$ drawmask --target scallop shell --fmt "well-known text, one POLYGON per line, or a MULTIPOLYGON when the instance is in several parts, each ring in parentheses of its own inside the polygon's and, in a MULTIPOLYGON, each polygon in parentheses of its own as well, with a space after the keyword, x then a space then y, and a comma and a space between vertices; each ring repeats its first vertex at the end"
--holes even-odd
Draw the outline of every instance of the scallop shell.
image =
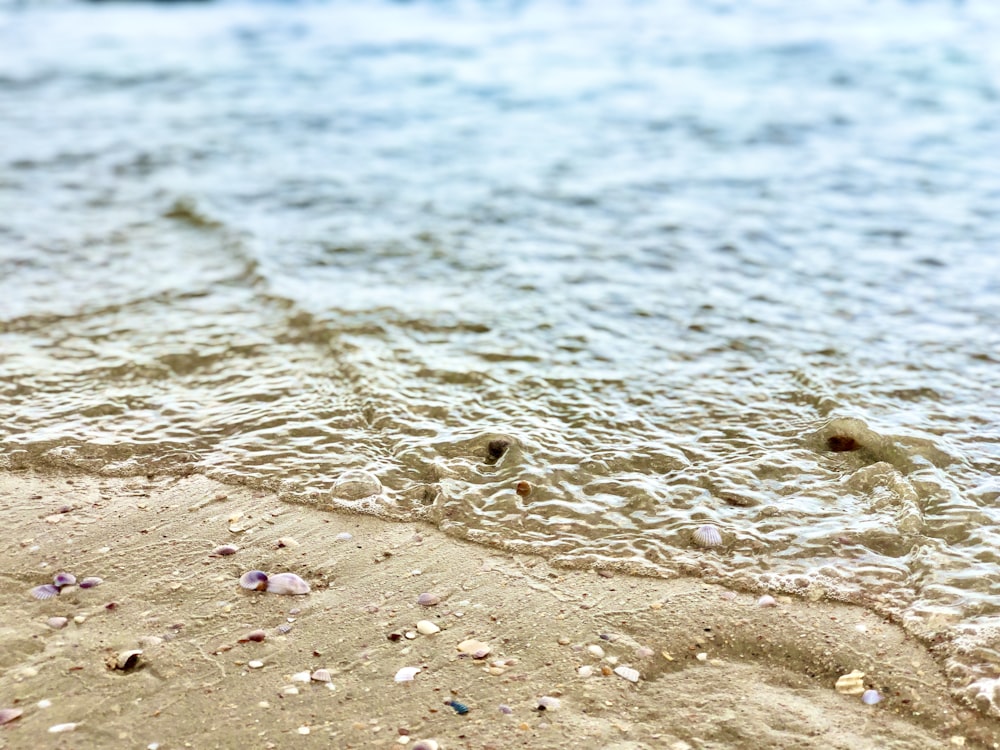
POLYGON ((308 583, 296 574, 292 573, 281 573, 271 576, 266 581, 265 588, 267 592, 282 595, 304 595, 310 593, 310 587, 308 583))
POLYGON ((723 539, 721 534, 717 527, 709 524, 701 526, 692 533, 692 539, 698 545, 704 547, 714 547, 723 545, 723 539))
POLYGON ((76 577, 72 574, 64 572, 59 572, 53 578, 53 584, 60 589, 66 586, 74 585, 77 581, 76 577))
POLYGON ((18 708, 0 708, 0 725, 3 725, 17 719, 23 714, 23 710, 18 708))
POLYGON ((332 679, 332 673, 327 669, 318 669, 311 673, 311 681, 330 683, 332 679))
POLYGON ((59 588, 52 584, 44 584, 31 589, 29 593, 36 599, 41 600, 51 599, 59 594, 59 588))
POLYGON ((239 582, 240 586, 249 590, 267 590, 269 578, 265 572, 257 570, 252 570, 245 573, 240 577, 239 582))
POLYGON ((835 688, 838 693, 849 695, 862 695, 865 691, 863 680, 865 673, 854 670, 850 673, 839 677, 836 682, 835 688))
POLYGON ((397 672, 394 679, 398 682, 412 681, 421 670, 419 667, 404 667, 397 672))
POLYGON ((98 577, 86 577, 80 581, 78 585, 82 589, 87 589, 96 587, 102 584, 103 580, 98 577))

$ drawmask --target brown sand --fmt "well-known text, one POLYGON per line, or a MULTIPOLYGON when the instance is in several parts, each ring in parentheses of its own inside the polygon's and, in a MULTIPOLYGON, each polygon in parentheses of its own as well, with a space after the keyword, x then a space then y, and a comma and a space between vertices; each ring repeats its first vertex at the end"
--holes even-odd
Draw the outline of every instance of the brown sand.
POLYGON ((922 645, 869 611, 839 604, 780 599, 777 608, 761 608, 752 594, 725 599, 725 589, 692 580, 643 579, 553 568, 540 558, 507 554, 453 539, 432 528, 283 504, 273 496, 217 484, 201 477, 152 481, 0 472, 3 537, 0 583, 0 707, 23 708, 23 716, 0 728, 0 748, 207 748, 412 747, 418 739, 435 739, 442 748, 790 748, 929 748, 994 746, 1000 727, 952 703, 940 668, 922 645), (297 572, 313 586, 309 596, 293 597, 242 591, 235 582, 241 572, 254 569, 297 572), (35 601, 26 592, 61 570, 106 581, 95 589, 69 588, 50 601, 35 601), (835 678, 858 668, 887 698, 875 707, 834 691, 835 678), (107 668, 106 659, 120 651, 142 647, 141 665, 128 673, 107 668), (469 637, 490 644, 486 659, 459 656, 456 645, 469 637), (329 668, 333 685, 295 683, 293 673, 329 668), (601 671, 615 660, 642 673, 637 684, 601 671), (424 619, 437 623, 442 632, 390 641, 424 619), (395 672, 406 665, 422 668, 413 682, 395 683, 395 672), (209 557, 224 542, 241 547, 234 556, 209 557), (417 606, 422 591, 442 596, 436 607, 417 606), (558 709, 537 711, 540 696, 558 697, 558 709), (258 627, 267 633, 264 642, 238 642, 258 627), (462 716, 443 703, 453 697, 470 707, 462 716), (51 735, 49 726, 78 722, 72 732, 51 735), (71 619, 63 630, 46 625, 53 615, 71 619), (579 677, 580 665, 592 665, 595 676, 579 677), (604 660, 586 650, 591 644, 604 648, 604 660))

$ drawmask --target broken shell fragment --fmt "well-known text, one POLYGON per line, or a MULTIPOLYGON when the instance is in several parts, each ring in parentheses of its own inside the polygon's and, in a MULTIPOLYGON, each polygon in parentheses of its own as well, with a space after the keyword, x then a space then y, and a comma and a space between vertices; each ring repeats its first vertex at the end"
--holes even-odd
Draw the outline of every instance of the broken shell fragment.
POLYGON ((867 705, 874 705, 882 701, 882 695, 877 690, 871 689, 862 693, 861 701, 867 705))
POLYGON ((250 590, 266 590, 268 583, 268 575, 262 571, 256 570, 252 570, 243 574, 239 579, 239 583, 242 588, 250 590))
POLYGON ((431 635, 440 632, 441 628, 433 622, 426 620, 421 620, 416 623, 416 628, 418 632, 424 635, 431 635))
POLYGON ((51 733, 63 733, 73 731, 77 728, 78 724, 73 722, 69 723, 57 724, 49 727, 48 732, 51 733))
POLYGON ((394 680, 398 682, 412 681, 416 675, 422 670, 418 667, 404 667, 397 671, 394 680))
POLYGON ((484 642, 472 639, 468 639, 458 644, 456 648, 461 654, 471 656, 477 659, 485 658, 490 652, 490 646, 484 642))
POLYGON ((425 592, 420 594, 417 599, 417 604, 424 606, 433 606, 438 604, 441 600, 440 596, 430 593, 425 592))
POLYGON ((23 710, 18 708, 0 708, 0 725, 3 725, 15 720, 23 714, 23 710))
POLYGON ((44 584, 31 589, 29 593, 36 599, 41 600, 51 599, 59 594, 60 589, 54 585, 50 584, 44 584))
POLYGON ((103 580, 98 577, 87 577, 78 582, 78 584, 81 589, 87 589, 94 588, 102 584, 103 580))
POLYGON ((863 683, 864 673, 857 670, 854 670, 848 674, 840 676, 836 681, 835 688, 838 693, 849 695, 861 695, 866 691, 863 683))
POLYGON ((723 544, 723 539, 721 533, 718 528, 712 525, 703 525, 692 532, 692 539, 698 545, 705 548, 719 546, 723 544))
POLYGON ((631 682, 636 683, 639 681, 640 673, 633 668, 625 666, 619 666, 614 669, 614 673, 623 678, 631 682))
POLYGON ((310 585, 295 573, 280 573, 272 576, 266 580, 265 590, 270 593, 281 595, 304 595, 310 592, 310 585))
POLYGON ((139 665, 139 657, 143 654, 143 650, 135 649, 120 652, 114 661, 113 668, 122 671, 128 671, 133 669, 139 665))
POLYGON ((57 588, 61 589, 66 586, 74 585, 77 581, 76 577, 72 574, 64 572, 59 572, 53 578, 53 583, 57 588))

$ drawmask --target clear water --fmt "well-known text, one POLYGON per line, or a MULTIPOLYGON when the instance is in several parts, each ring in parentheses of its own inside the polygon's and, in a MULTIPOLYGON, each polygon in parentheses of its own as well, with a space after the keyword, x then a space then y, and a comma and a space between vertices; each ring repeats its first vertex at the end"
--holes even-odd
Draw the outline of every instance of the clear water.
POLYGON ((1000 716, 1000 347, 1000 8, 991 3, 739 2, 556 3, 362 3, 159 6, 8 4, 0 8, 0 466, 73 467, 105 475, 205 473, 219 480, 276 489, 288 501, 424 520, 480 543, 535 550, 569 566, 603 565, 658 576, 682 575, 864 603, 939 641, 958 695, 1000 716), (698 547, 691 532, 709 522, 721 529, 722 547, 698 547))

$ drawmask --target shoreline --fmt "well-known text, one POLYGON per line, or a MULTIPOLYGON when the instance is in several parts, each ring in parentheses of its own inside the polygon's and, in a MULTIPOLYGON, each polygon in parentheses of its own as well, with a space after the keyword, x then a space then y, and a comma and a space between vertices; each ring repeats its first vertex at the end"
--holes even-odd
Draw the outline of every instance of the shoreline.
POLYGON ((418 740, 434 739, 441 748, 573 748, 581 745, 626 750, 646 748, 911 748, 1000 746, 1000 724, 953 702, 943 670, 924 646, 882 616, 853 605, 779 597, 775 607, 759 607, 757 597, 691 578, 659 579, 551 567, 543 558, 478 546, 421 523, 401 523, 280 502, 274 494, 220 484, 200 476, 154 479, 0 471, 0 505, 5 523, 0 580, 0 708, 21 708, 22 716, 0 727, 0 747, 280 748, 291 747, 415 747, 418 740), (313 587, 307 596, 285 596, 240 590, 236 578, 248 569, 297 573, 313 587), (96 589, 69 587, 50 600, 36 601, 27 592, 60 571, 104 579, 96 589), (833 690, 839 675, 864 671, 863 683, 885 696, 877 706, 833 690), (142 649, 138 667, 125 672, 106 665, 129 649, 142 649), (331 682, 298 682, 294 676, 326 669, 331 682), (460 654, 457 645, 478 640, 485 658, 460 654), (421 669, 411 682, 393 680, 404 666, 421 669), (240 547, 234 555, 210 556, 223 543, 240 547), (621 666, 639 671, 637 683, 613 672, 621 666), (421 592, 441 597, 433 607, 417 604, 421 592), (541 697, 557 698, 558 707, 538 711, 541 697), (76 722, 72 731, 51 735, 50 726, 76 722), (416 630, 422 619, 441 629, 429 635, 416 630), (460 715, 446 701, 455 700, 471 709, 460 715), (264 630, 263 641, 246 639, 255 630, 264 630))

